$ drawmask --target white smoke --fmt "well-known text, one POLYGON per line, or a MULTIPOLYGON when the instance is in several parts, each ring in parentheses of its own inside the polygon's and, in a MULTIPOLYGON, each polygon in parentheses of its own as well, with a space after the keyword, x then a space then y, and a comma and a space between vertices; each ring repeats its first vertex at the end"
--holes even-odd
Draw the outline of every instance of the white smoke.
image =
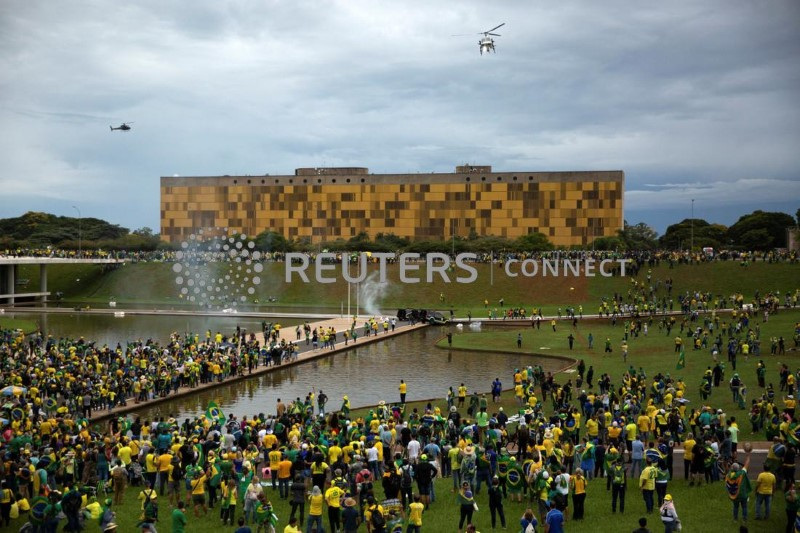
POLYGON ((364 282, 360 284, 359 293, 360 305, 366 315, 380 316, 379 302, 384 296, 389 287, 389 281, 379 282, 379 272, 375 271, 370 274, 364 282))

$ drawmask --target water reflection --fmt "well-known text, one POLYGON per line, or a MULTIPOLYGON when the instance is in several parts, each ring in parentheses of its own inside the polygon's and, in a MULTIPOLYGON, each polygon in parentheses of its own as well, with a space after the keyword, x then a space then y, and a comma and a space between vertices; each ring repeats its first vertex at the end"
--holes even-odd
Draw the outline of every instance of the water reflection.
MULTIPOLYGON (((153 339, 165 343, 173 331, 182 334, 195 333, 204 338, 206 331, 231 333, 239 326, 248 331, 260 331, 262 321, 258 319, 232 316, 216 317, 197 315, 188 316, 164 315, 130 315, 118 318, 111 315, 88 314, 80 312, 70 313, 7 313, 3 316, 36 322, 44 335, 51 335, 56 338, 69 337, 77 338, 81 336, 90 341, 96 341, 98 346, 104 345, 115 346, 118 342, 123 346, 129 341, 153 339)), ((286 326, 302 323, 301 319, 265 319, 268 321, 279 321, 281 325, 286 326)))
POLYGON ((278 397, 285 401, 305 396, 308 392, 323 390, 329 398, 329 409, 339 409, 343 395, 347 393, 353 407, 376 404, 381 400, 394 403, 399 400, 398 384, 401 378, 408 383, 408 400, 444 398, 449 386, 456 388, 462 382, 471 390, 488 391, 494 378, 499 376, 506 387, 510 387, 513 369, 525 365, 540 364, 547 370, 556 370, 565 364, 561 361, 529 356, 462 351, 441 350, 433 347, 433 343, 443 335, 439 328, 425 328, 378 343, 367 345, 323 359, 292 367, 283 368, 262 376, 139 410, 134 414, 147 419, 163 416, 181 418, 203 415, 210 400, 216 401, 226 414, 232 413, 238 416, 274 412, 278 397))

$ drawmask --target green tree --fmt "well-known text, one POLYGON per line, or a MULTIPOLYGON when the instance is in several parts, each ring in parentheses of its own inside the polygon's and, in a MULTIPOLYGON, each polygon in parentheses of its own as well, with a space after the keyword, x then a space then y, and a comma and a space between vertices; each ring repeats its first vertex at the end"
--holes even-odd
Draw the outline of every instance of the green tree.
POLYGON ((727 247, 726 227, 718 224, 712 224, 702 219, 685 219, 679 223, 669 226, 664 234, 659 240, 660 246, 667 249, 688 249, 692 240, 695 248, 710 247, 717 249, 727 247))
POLYGON ((600 237, 594 240, 592 244, 593 248, 597 250, 621 250, 625 249, 625 243, 620 236, 607 236, 605 237, 600 237))
POLYGON ((740 236, 737 244, 747 250, 752 250, 769 249, 773 243, 773 238, 765 228, 761 228, 759 229, 753 229, 746 232, 740 236))
POLYGON ((755 250, 764 250, 774 247, 786 247, 786 228, 794 226, 795 220, 790 215, 778 212, 766 212, 758 210, 750 214, 740 217, 738 221, 728 229, 727 237, 734 245, 755 250), (754 241, 752 232, 757 230, 764 230, 770 238, 760 242, 754 241))
POLYGON ((394 251, 403 249, 409 245, 409 239, 404 237, 400 237, 392 233, 378 233, 375 238, 375 244, 385 248, 385 251, 394 251))
POLYGON ((487 236, 483 236, 472 240, 468 239, 466 242, 466 249, 472 252, 480 253, 497 252, 504 250, 514 249, 516 244, 503 237, 487 236))
POLYGON ((277 232, 269 230, 266 230, 255 237, 254 241, 256 247, 260 250, 270 252, 286 252, 291 251, 291 243, 281 234, 277 232))
POLYGON ((657 232, 651 227, 643 222, 638 223, 634 225, 629 225, 626 219, 624 223, 624 228, 617 233, 625 248, 631 250, 650 250, 655 249, 658 245, 657 232))
POLYGON ((549 240, 547 236, 539 232, 532 232, 527 235, 517 238, 514 242, 516 249, 520 251, 544 251, 553 250, 555 247, 549 240))

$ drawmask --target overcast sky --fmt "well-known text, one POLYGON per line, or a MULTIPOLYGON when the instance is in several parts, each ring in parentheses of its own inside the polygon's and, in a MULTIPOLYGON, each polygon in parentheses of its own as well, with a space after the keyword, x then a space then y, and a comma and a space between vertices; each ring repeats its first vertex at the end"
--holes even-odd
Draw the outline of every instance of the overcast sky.
POLYGON ((659 231, 690 215, 692 198, 696 217, 727 224, 756 208, 794 213, 800 205, 800 8, 798 0, 721 0, 653 2, 617 1, 302 1, 61 1, 3 0, 0 13, 0 217, 18 216, 29 210, 97 217, 132 229, 148 226, 159 231, 159 177, 163 175, 287 174, 306 166, 368 166, 372 172, 452 172, 456 164, 490 164, 498 171, 623 169, 626 174, 625 218, 631 223, 646 221, 659 231), (480 56, 476 34, 504 22, 495 54, 480 56), (108 131, 123 121, 135 121, 130 132, 108 131))

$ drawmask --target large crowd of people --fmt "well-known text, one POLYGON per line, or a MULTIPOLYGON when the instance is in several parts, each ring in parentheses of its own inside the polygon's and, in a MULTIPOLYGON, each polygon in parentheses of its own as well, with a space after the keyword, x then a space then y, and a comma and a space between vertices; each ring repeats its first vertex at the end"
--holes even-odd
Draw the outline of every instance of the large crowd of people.
MULTIPOLYGON (((540 367, 518 368, 504 374, 513 392, 506 392, 498 375, 488 396, 461 386, 451 390, 443 405, 407 406, 405 382, 399 385, 400 401, 380 404, 355 417, 345 395, 338 410, 326 409, 327 399, 308 390, 295 401, 264 409, 264 413, 226 417, 214 406, 195 419, 112 417, 106 425, 91 422, 97 411, 111 409, 123 402, 144 403, 174 391, 251 372, 260 365, 279 364, 296 353, 296 344, 280 340, 269 327, 263 344, 251 331, 174 335, 164 343, 152 340, 102 348, 85 339, 59 339, 7 330, 0 331, 0 369, 6 404, 2 407, 0 518, 7 527, 13 511, 27 513, 27 527, 34 532, 80 531, 86 521, 97 521, 102 531, 115 530, 115 512, 138 485, 141 531, 152 531, 168 522, 177 533, 212 513, 224 524, 239 526, 239 531, 370 531, 423 530, 437 499, 452 498, 456 504, 459 531, 471 531, 474 509, 486 500, 493 524, 558 533, 571 521, 586 520, 586 498, 606 499, 611 513, 630 511, 632 492, 641 493, 640 509, 670 532, 681 529, 680 507, 668 490, 678 482, 691 486, 717 483, 733 504, 733 519, 748 518, 750 494, 754 491, 756 519, 770 516, 772 497, 786 498, 787 531, 793 531, 799 506, 794 484, 795 462, 800 436, 795 398, 798 373, 787 365, 770 375, 765 364, 757 365, 754 382, 736 372, 736 359, 787 349, 788 338, 761 339, 760 324, 785 307, 796 307, 799 292, 757 295, 747 303, 742 295, 721 296, 699 291, 674 296, 676 316, 660 312, 664 298, 674 299, 666 282, 651 280, 645 266, 640 280, 632 279, 629 291, 602 300, 597 315, 620 328, 625 342, 658 333, 674 341, 676 353, 701 349, 715 360, 697 384, 632 365, 620 375, 598 374, 581 359, 574 375, 545 373, 540 367), (741 425, 746 423, 770 445, 764 470, 752 484, 748 476, 750 450, 740 448, 741 425), (521 517, 506 516, 504 502, 523 502, 527 508, 521 517), (587 494, 587 484, 604 477, 608 495, 587 494), (273 503, 282 498, 291 506, 290 516, 277 519, 273 503), (720 396, 730 393, 739 409, 733 414, 720 407, 720 396), (452 478, 452 487, 445 495, 437 478, 452 478), (511 393, 514 407, 499 405, 511 393)), ((307 341, 330 346, 331 332, 305 330, 307 341)), ((800 343, 800 324, 795 325, 792 340, 800 343)), ((568 308, 570 322, 583 315, 568 308)))
MULTIPOLYGON (((503 262, 510 259, 523 260, 531 258, 540 259, 627 259, 638 266, 657 266, 662 263, 670 266, 725 261, 735 261, 745 266, 754 262, 776 263, 781 262, 796 263, 800 258, 796 252, 785 249, 780 250, 758 251, 723 250, 712 252, 681 250, 623 251, 589 250, 567 250, 522 252, 505 250, 476 253, 476 262, 503 262)), ((116 259, 133 262, 172 262, 180 260, 179 249, 138 250, 66 249, 50 247, 43 248, 13 248, 0 250, 0 257, 82 258, 101 259, 116 259)), ((261 261, 285 261, 285 252, 262 250, 261 261)), ((305 252, 313 259, 317 256, 318 250, 305 252)), ((349 251, 340 251, 341 255, 355 252, 349 251)), ((421 260, 425 260, 425 253, 421 253, 421 260)))

